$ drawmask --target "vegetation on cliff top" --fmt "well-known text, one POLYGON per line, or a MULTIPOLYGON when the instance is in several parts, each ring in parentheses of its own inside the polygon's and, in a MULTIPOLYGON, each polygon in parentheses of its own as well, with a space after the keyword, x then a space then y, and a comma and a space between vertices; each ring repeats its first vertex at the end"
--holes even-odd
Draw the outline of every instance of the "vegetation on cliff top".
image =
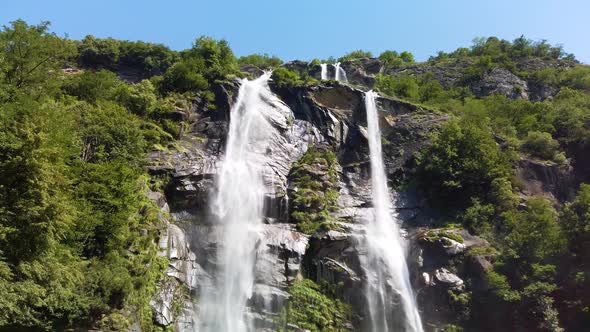
POLYGON ((458 324, 469 328, 512 329, 516 327, 542 331, 579 330, 588 323, 590 303, 573 293, 588 294, 588 257, 579 251, 587 239, 570 234, 584 234, 584 227, 579 223, 589 204, 584 198, 590 190, 582 183, 576 199, 559 210, 559 205, 542 197, 522 198, 518 195, 522 185, 516 177, 514 165, 521 158, 532 158, 566 168, 584 160, 583 151, 587 151, 590 125, 590 73, 587 66, 575 65, 568 69, 516 70, 516 63, 524 59, 539 58, 554 61, 572 61, 573 57, 564 53, 559 47, 551 47, 542 42, 536 44, 520 38, 511 43, 492 38, 477 41, 471 49, 461 49, 449 55, 441 54, 430 62, 443 61, 448 57, 460 59, 470 57, 474 60, 466 72, 474 73, 477 66, 486 63, 481 74, 468 76, 475 79, 497 66, 513 70, 522 77, 531 77, 559 88, 555 96, 540 103, 497 95, 478 98, 462 85, 469 80, 460 80, 457 85, 444 88, 432 80, 432 75, 394 77, 385 75, 377 77, 377 86, 382 92, 427 104, 453 116, 432 138, 432 144, 417 157, 415 177, 418 188, 424 192, 433 206, 447 213, 449 222, 460 220, 465 228, 488 239, 499 253, 494 259, 494 269, 487 272, 486 287, 475 291, 468 302, 469 315, 458 318, 458 324))

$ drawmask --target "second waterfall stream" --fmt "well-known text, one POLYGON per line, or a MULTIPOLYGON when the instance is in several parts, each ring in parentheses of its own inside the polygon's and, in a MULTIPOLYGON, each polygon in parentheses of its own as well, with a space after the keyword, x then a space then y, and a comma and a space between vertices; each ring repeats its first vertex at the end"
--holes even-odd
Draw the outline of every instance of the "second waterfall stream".
POLYGON ((413 332, 422 332, 423 328, 412 289, 405 257, 405 243, 400 233, 398 217, 394 211, 391 197, 388 187, 382 153, 381 133, 376 102, 377 93, 369 90, 365 95, 365 102, 367 117, 368 138, 370 151, 372 201, 373 205, 372 214, 367 221, 365 241, 366 255, 364 267, 367 272, 366 298, 368 303, 369 329, 375 332, 402 331, 413 332))

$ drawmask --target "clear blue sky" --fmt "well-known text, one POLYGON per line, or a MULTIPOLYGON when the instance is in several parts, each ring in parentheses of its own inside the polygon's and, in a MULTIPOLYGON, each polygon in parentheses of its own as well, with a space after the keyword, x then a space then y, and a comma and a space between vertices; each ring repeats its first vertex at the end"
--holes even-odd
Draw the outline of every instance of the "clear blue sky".
POLYGON ((590 0, 357 0, 253 0, 249 1, 227 0, 38 0, 0 0, 0 23, 4 25, 19 17, 33 24, 45 19, 52 22, 52 30, 59 34, 68 33, 71 38, 80 39, 89 34, 101 37, 159 42, 178 50, 189 47, 196 36, 205 35, 227 39, 237 55, 256 53, 274 54, 285 60, 336 57, 355 49, 365 49, 377 54, 386 49, 408 50, 414 53, 418 60, 424 60, 439 50, 449 51, 461 46, 469 46, 473 37, 493 35, 511 40, 523 34, 533 40, 545 39, 554 44, 561 44, 585 63, 590 63, 590 0))

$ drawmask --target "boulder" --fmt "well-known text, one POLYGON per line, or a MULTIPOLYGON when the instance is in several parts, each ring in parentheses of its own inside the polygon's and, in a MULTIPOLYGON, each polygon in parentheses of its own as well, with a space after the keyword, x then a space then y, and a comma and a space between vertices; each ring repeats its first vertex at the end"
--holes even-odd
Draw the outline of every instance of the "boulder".
POLYGON ((489 95, 500 94, 512 99, 523 99, 528 100, 528 83, 515 75, 507 69, 502 67, 497 67, 484 75, 482 79, 472 84, 471 87, 472 92, 478 97, 491 96, 489 95))

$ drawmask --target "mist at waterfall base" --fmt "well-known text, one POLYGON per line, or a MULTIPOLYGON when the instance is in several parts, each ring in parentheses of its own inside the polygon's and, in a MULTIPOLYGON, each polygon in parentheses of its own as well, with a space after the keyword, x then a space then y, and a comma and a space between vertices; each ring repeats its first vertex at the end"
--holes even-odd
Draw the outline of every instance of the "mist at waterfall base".
POLYGON ((217 179, 217 194, 213 201, 213 211, 217 216, 221 233, 217 256, 217 269, 213 288, 202 293, 200 301, 199 331, 231 332, 250 331, 254 330, 246 315, 248 299, 252 296, 254 281, 254 268, 256 261, 256 245, 260 241, 264 203, 264 196, 267 191, 263 179, 265 168, 265 156, 267 144, 271 137, 272 128, 265 113, 270 111, 264 101, 273 97, 268 86, 270 72, 255 80, 251 81, 244 79, 241 84, 237 99, 231 110, 229 130, 224 158, 217 179))
POLYGON ((405 243, 400 233, 397 217, 394 211, 391 197, 387 184, 387 179, 382 154, 381 137, 376 100, 377 94, 370 90, 365 95, 370 154, 372 199, 373 204, 372 215, 367 222, 364 243, 367 252, 362 263, 367 274, 366 293, 369 317, 369 328, 375 332, 401 331, 416 332, 422 332, 423 328, 412 289, 405 257, 405 243))

